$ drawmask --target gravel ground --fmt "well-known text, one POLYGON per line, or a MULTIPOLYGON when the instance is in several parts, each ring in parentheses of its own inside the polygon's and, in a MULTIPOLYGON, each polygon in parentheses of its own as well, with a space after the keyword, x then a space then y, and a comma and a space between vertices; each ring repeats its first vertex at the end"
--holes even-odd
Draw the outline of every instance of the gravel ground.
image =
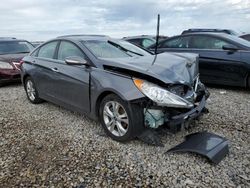
POLYGON ((183 131, 176 134, 165 133, 160 136, 165 147, 153 147, 136 140, 124 144, 118 143, 105 136, 99 124, 79 114, 64 109, 47 102, 38 105, 34 105, 28 102, 22 86, 13 85, 0 88, 0 187, 119 187, 202 187, 250 187, 250 92, 239 89, 222 89, 210 88, 211 96, 208 102, 210 113, 204 116, 197 126, 187 131, 183 131), (174 153, 164 154, 167 150, 181 142, 185 135, 202 130, 207 130, 230 139, 230 154, 217 166, 211 164, 204 158, 194 154, 178 154, 174 153))

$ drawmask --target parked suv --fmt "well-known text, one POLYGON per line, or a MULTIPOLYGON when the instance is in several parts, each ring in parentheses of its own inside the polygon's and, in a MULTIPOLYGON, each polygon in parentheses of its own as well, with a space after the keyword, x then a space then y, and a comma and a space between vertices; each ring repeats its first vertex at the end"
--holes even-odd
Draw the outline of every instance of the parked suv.
POLYGON ((3 85, 4 83, 20 81, 20 63, 21 59, 25 56, 34 48, 32 44, 25 40, 21 40, 14 38, 0 38, 0 85, 3 85))
MULTIPOLYGON (((200 77, 202 82, 206 83, 226 85, 232 86, 249 87, 250 89, 250 42, 236 36, 222 33, 208 33, 202 32, 200 33, 193 33, 171 37, 166 40, 159 42, 157 50, 157 53, 168 52, 174 53, 177 52, 188 53, 192 53, 199 54, 199 67, 200 77)), ((148 49, 154 52, 155 48, 155 44, 148 49)))
POLYGON ((250 34, 243 34, 245 35, 241 35, 240 38, 242 38, 246 40, 250 41, 250 34))
POLYGON ((195 28, 191 29, 188 29, 183 31, 182 34, 196 33, 199 32, 208 32, 219 33, 223 33, 237 36, 239 35, 236 31, 227 29, 200 29, 195 28))

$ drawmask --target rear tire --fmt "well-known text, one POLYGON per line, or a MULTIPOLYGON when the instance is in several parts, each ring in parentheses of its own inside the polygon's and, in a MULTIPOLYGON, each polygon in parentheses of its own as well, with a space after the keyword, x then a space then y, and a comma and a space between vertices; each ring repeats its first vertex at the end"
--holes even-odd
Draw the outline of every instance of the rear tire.
POLYGON ((27 77, 25 81, 24 87, 25 87, 26 94, 28 99, 31 103, 36 104, 43 102, 43 100, 39 98, 39 97, 34 81, 29 77, 27 77))
POLYGON ((114 140, 121 142, 129 141, 139 135, 144 129, 144 123, 143 112, 142 108, 135 104, 131 104, 126 101, 122 100, 121 98, 116 95, 112 94, 105 96, 100 105, 99 114, 99 118, 104 129, 107 135, 111 137, 114 140))

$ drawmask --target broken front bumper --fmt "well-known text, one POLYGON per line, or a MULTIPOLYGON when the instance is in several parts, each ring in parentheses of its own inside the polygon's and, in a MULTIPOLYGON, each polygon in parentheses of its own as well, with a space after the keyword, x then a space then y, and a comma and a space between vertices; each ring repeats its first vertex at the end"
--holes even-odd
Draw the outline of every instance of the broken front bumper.
POLYGON ((228 142, 229 142, 227 139, 215 134, 207 132, 203 131, 205 132, 199 132, 188 135, 185 137, 185 141, 171 149, 167 151, 170 152, 192 152, 197 153, 206 157, 214 163, 217 164, 229 153, 229 149, 228 142))
POLYGON ((145 121, 146 128, 147 127, 153 128, 157 128, 160 126, 164 124, 168 125, 170 129, 174 132, 175 132, 180 129, 183 124, 188 122, 194 119, 197 119, 202 113, 206 111, 205 105, 206 103, 206 96, 204 95, 199 102, 197 102, 195 107, 194 107, 190 110, 185 112, 171 113, 171 109, 164 109, 166 110, 160 109, 151 109, 153 108, 148 109, 144 109, 145 121))
POLYGON ((189 111, 185 113, 179 115, 173 116, 171 118, 168 123, 171 126, 179 125, 182 124, 187 121, 195 119, 200 116, 203 111, 204 113, 206 101, 206 99, 204 95, 201 101, 200 101, 198 105, 189 111))

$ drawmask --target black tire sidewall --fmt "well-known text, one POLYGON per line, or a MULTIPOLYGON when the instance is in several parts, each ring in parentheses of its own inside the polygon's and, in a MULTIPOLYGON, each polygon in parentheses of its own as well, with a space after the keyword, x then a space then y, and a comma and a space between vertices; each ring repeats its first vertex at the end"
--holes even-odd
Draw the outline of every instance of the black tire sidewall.
POLYGON ((111 137, 112 139, 117 141, 122 142, 128 141, 136 137, 140 133, 142 132, 144 128, 144 123, 143 125, 144 120, 143 117, 142 108, 136 105, 131 104, 126 101, 122 100, 121 98, 116 95, 112 94, 110 94, 103 99, 100 105, 99 114, 99 118, 102 125, 107 135, 111 137), (111 133, 107 128, 104 122, 103 115, 103 110, 106 103, 111 101, 115 101, 121 104, 125 110, 128 116, 129 122, 129 127, 127 133, 123 136, 116 136, 111 133))
POLYGON ((250 74, 247 79, 247 86, 249 90, 250 88, 250 74))

